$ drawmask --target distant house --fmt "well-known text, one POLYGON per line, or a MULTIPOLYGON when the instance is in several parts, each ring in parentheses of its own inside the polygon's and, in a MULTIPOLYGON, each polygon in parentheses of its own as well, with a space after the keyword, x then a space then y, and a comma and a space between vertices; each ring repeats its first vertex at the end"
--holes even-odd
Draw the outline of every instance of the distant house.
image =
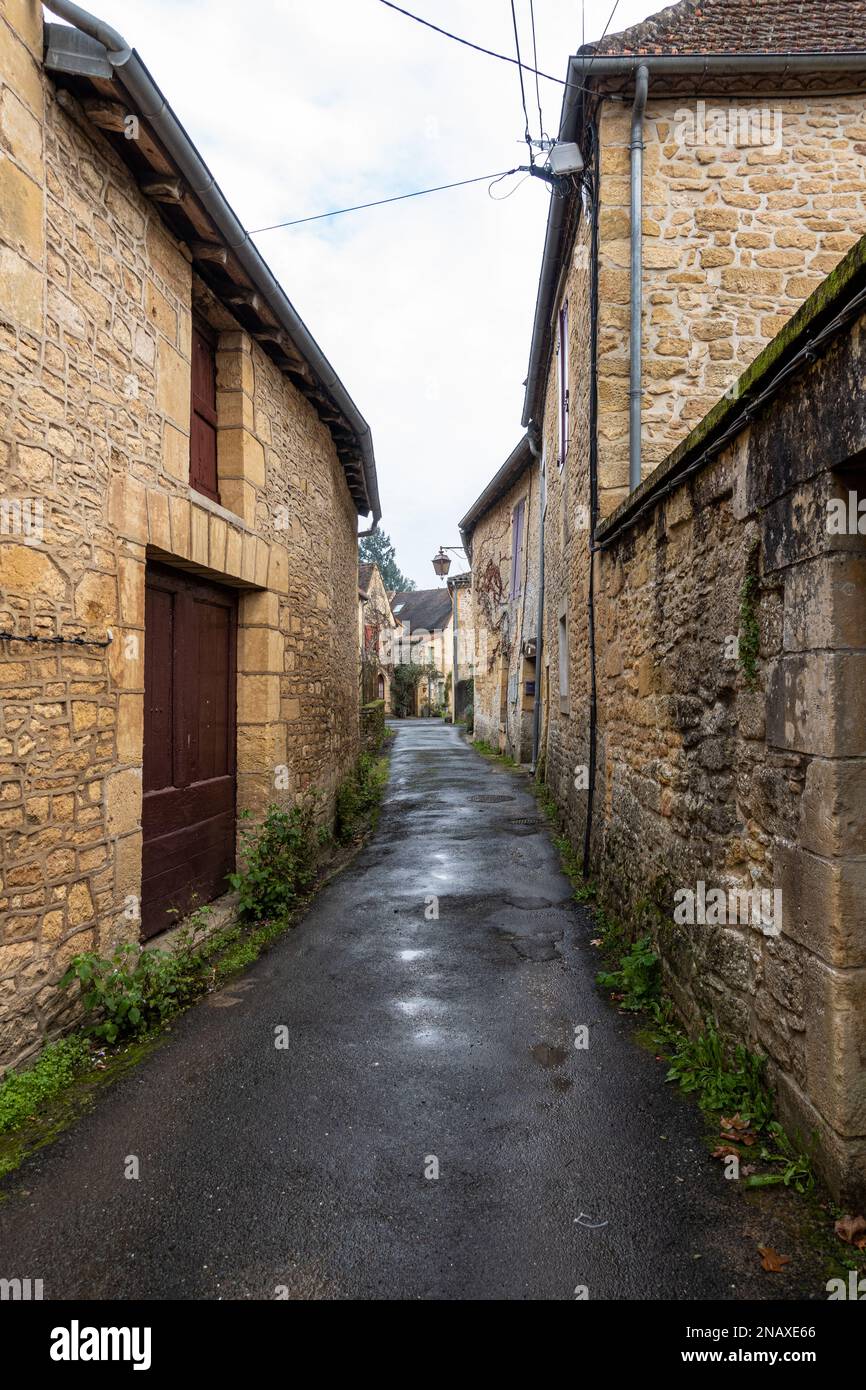
POLYGON ((452 678, 450 708, 451 719, 455 723, 464 719, 467 709, 473 705, 474 677, 477 657, 472 590, 472 573, 468 571, 451 576, 447 580, 447 585, 452 601, 452 678))
POLYGON ((453 669, 453 630, 452 597, 447 588, 396 592, 391 595, 391 608, 397 627, 394 665, 410 664, 435 667, 435 673, 425 674, 415 687, 411 705, 402 712, 407 714, 425 716, 439 713, 450 706, 453 669))
POLYGON ((530 763, 534 752, 537 666, 536 657, 539 622, 539 529, 542 514, 541 471, 525 435, 460 522, 461 536, 472 566, 471 585, 473 621, 479 636, 474 673, 474 730, 477 736, 519 762, 530 763))
POLYGON ((360 680, 360 694, 362 705, 375 700, 384 700, 387 714, 392 712, 393 634, 396 624, 380 571, 375 563, 361 562, 358 568, 360 680))

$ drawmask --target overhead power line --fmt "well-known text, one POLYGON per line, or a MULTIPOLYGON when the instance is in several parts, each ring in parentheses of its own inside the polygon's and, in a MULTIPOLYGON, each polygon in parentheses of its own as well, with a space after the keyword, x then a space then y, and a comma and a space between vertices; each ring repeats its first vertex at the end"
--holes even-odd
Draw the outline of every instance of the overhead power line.
POLYGON ((251 231, 249 235, 256 235, 271 230, 294 226, 400 201, 477 183, 506 177, 519 171, 516 167, 505 171, 499 171, 430 188, 418 190, 327 212, 272 224, 251 231))
POLYGON ((405 9, 389 0, 379 0, 387 7, 457 43, 496 59, 518 66, 524 71, 535 74, 539 78, 553 82, 560 86, 584 90, 592 90, 583 84, 571 82, 547 73, 506 54, 488 48, 457 35, 405 9))
POLYGON ((533 65, 535 80, 536 98, 539 122, 539 139, 544 140, 545 136, 541 102, 537 61, 537 52, 536 29, 534 10, 534 0, 530 0, 530 13, 533 54, 533 65))
MULTIPOLYGON (((538 79, 543 78, 564 87, 572 87, 588 91, 593 90, 581 83, 573 83, 543 72, 537 66, 537 56, 534 11, 530 0, 534 67, 521 61, 514 0, 511 3, 517 57, 499 53, 454 34, 388 0, 379 0, 387 7, 442 35, 474 50, 517 66, 520 74, 521 95, 526 127, 526 139, 530 149, 531 163, 533 161, 523 75, 525 71, 535 74, 540 134, 543 140, 543 123, 538 79)), ((305 224, 435 193, 482 182, 498 181, 520 171, 516 166, 510 169, 389 197, 322 213, 275 223, 251 231, 249 235, 257 235, 268 231, 305 224)), ((602 37, 604 38, 619 4, 619 0, 615 1, 602 37)))
MULTIPOLYGON (((619 0, 614 0, 614 4, 598 44, 599 45, 604 41, 619 4, 619 0)), ((585 71, 588 76, 597 53, 594 51, 590 59, 589 68, 585 71)))
POLYGON ((516 51, 522 107, 525 121, 525 139, 529 152, 530 162, 534 164, 534 153, 531 142, 529 123, 523 74, 523 66, 521 61, 518 29, 515 6, 515 0, 510 0, 516 51))

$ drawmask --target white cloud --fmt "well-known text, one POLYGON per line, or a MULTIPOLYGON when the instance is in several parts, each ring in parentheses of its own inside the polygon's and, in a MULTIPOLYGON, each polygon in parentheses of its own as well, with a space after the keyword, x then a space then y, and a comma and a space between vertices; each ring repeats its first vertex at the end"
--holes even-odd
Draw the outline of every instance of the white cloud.
MULTIPOLYGON (((250 228, 526 163, 517 69, 449 41, 371 0, 92 0, 95 12, 116 26, 140 53, 245 225, 250 228)), ((261 234, 258 246, 373 429, 385 530, 393 537, 400 566, 424 588, 436 583, 429 560, 440 543, 457 543, 457 522, 520 437, 521 403, 549 195, 540 180, 528 180, 504 202, 493 202, 482 184, 294 228, 261 234)), ((510 7, 506 0, 406 0, 405 8, 502 53, 514 52, 510 7)), ((579 0, 535 0, 539 67, 564 79, 568 54, 582 42, 579 0)), ((611 30, 621 29, 663 6, 648 0, 621 0, 611 30)), ((600 35, 614 0, 586 0, 586 39, 600 35)), ((547 132, 557 127, 563 88, 540 83, 547 132)), ((517 0, 523 61, 532 61, 528 0, 517 0)), ((535 83, 525 76, 531 134, 538 134, 535 83)), ((517 183, 511 178, 492 191, 501 197, 517 183)))

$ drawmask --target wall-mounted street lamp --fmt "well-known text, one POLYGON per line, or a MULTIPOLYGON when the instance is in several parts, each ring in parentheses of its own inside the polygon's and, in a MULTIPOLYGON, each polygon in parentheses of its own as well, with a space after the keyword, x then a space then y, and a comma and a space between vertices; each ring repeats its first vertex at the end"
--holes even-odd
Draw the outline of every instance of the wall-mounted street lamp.
POLYGON ((448 575, 452 563, 447 552, 460 553, 465 555, 465 551, 463 547, 448 547, 440 546, 439 550, 433 559, 432 564, 437 577, 442 578, 448 575))

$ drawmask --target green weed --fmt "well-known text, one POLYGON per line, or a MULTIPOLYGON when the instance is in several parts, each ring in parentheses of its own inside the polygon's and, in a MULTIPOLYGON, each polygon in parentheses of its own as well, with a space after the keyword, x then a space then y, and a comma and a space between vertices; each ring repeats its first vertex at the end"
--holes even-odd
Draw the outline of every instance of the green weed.
POLYGON ((619 969, 609 972, 600 972, 596 977, 597 983, 604 989, 617 994, 620 1008, 628 1011, 643 1012, 648 1010, 659 1001, 661 986, 661 966, 659 958, 654 950, 651 937, 647 935, 636 941, 621 959, 619 969))
POLYGON ((666 1080, 677 1082, 682 1090, 696 1095, 703 1110, 728 1115, 738 1114, 755 1130, 762 1130, 771 1122, 773 1111, 772 1097, 765 1080, 765 1058, 751 1052, 742 1044, 730 1045, 722 1038, 711 1020, 707 1020, 705 1031, 693 1040, 681 1034, 671 1058, 666 1080))
POLYGON ((49 1044, 45 1047, 30 1067, 24 1071, 8 1073, 0 1084, 0 1133, 6 1133, 16 1129, 28 1119, 39 1106, 52 1099, 66 1088, 90 1060, 91 1052, 87 1041, 79 1034, 49 1044))

